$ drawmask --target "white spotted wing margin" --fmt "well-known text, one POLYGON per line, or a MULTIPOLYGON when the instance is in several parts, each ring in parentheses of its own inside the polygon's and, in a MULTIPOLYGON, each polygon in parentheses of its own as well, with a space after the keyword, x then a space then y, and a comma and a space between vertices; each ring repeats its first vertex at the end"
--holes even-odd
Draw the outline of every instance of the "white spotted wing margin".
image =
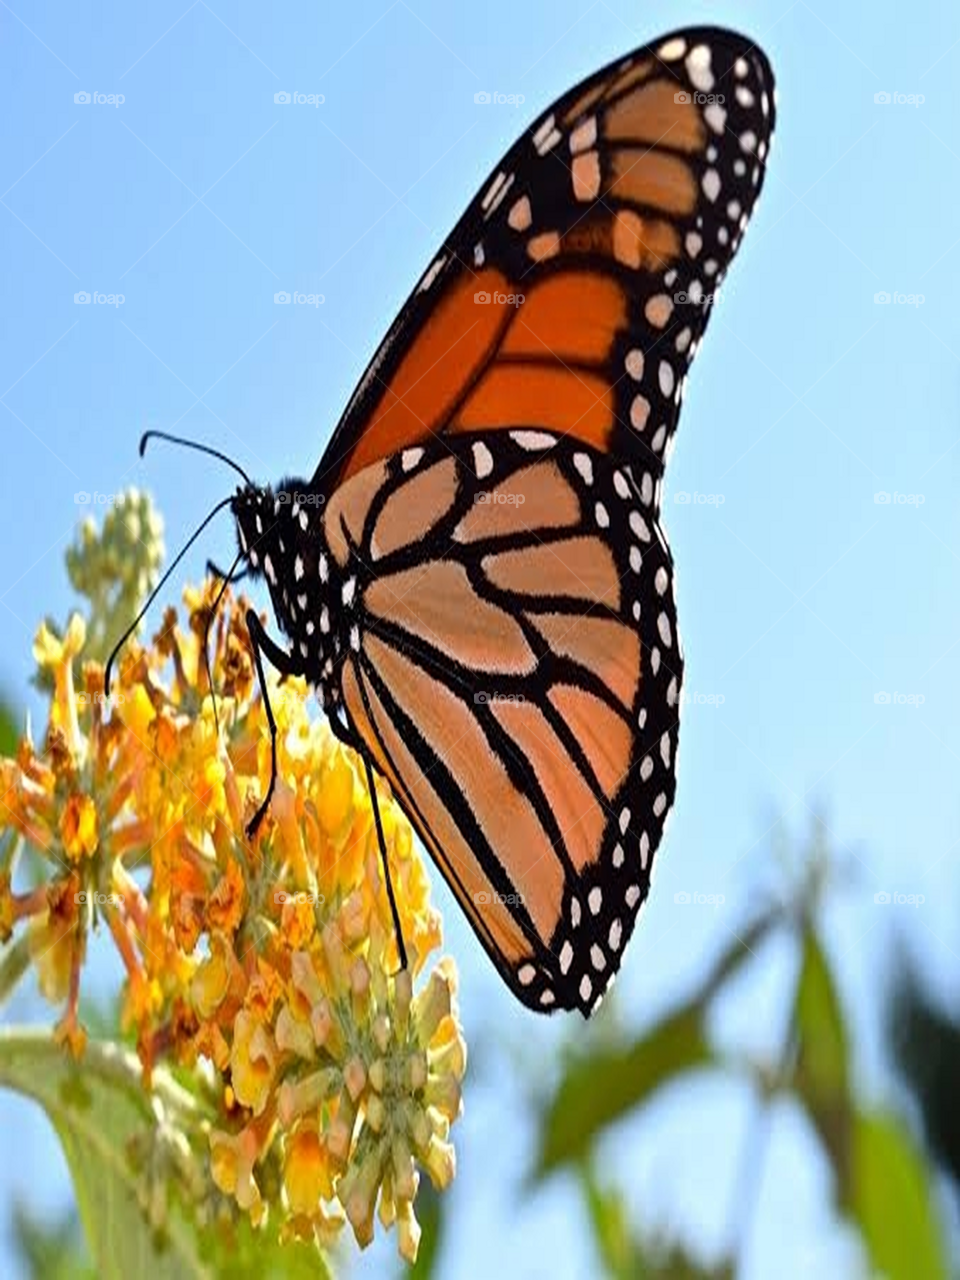
POLYGON ((540 1012, 574 1008, 589 1017, 616 973, 649 887, 652 864, 674 796, 682 663, 673 595, 673 564, 658 523, 654 492, 603 453, 545 432, 497 431, 438 441, 388 461, 384 478, 356 521, 350 571, 356 571, 359 641, 342 668, 343 703, 353 729, 392 788, 505 982, 525 1005, 540 1012))

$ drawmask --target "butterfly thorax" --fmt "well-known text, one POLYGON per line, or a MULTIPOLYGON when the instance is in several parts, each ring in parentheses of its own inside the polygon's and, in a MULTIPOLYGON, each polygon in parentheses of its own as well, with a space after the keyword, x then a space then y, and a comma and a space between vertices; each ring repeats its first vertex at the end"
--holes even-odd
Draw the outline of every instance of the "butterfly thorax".
POLYGON ((292 666, 316 687, 321 703, 330 709, 339 699, 339 677, 346 650, 345 637, 340 634, 342 611, 338 606, 344 591, 340 570, 328 547, 323 525, 324 497, 303 480, 289 478, 275 487, 249 486, 239 489, 232 505, 241 552, 254 579, 265 578, 279 629, 288 637, 292 666))

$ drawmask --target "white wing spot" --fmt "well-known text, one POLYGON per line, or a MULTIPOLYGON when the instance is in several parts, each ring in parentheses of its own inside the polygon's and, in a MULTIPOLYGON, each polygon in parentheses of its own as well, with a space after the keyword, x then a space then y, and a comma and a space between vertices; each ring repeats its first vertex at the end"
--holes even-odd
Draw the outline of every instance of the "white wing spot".
POLYGON ((611 924, 608 937, 608 944, 611 950, 615 952, 619 950, 621 944, 622 934, 622 927, 620 919, 615 919, 611 924))
POLYGON ((415 447, 403 451, 401 458, 401 464, 404 472, 410 471, 416 467, 424 456, 425 450, 421 447, 415 447))
POLYGON ((588 896, 588 904, 592 914, 596 915, 600 912, 602 904, 602 891, 599 886, 595 886, 590 892, 588 896))
POLYGON ((663 643, 669 648, 671 644, 671 628, 669 618, 665 612, 661 612, 658 617, 658 630, 663 643))
POLYGON ((710 92, 714 84, 714 79, 711 69, 711 51, 708 45, 702 44, 695 47, 687 56, 685 64, 690 78, 696 89, 706 93, 710 92))
POLYGON ((556 442, 556 437, 545 432, 529 431, 515 431, 510 433, 515 443, 527 451, 538 451, 552 447, 556 442))
POLYGON ((638 885, 634 884, 626 889, 625 897, 625 901, 628 907, 632 909, 640 899, 640 889, 638 885))
POLYGON ((593 468, 590 456, 581 452, 573 454, 573 463, 575 468, 587 485, 592 485, 593 481, 593 468))
POLYGON ((714 202, 719 194, 721 189, 721 180, 717 169, 710 168, 704 173, 701 184, 705 195, 710 202, 714 202))
POLYGON ((487 445, 482 442, 476 442, 473 446, 473 454, 477 478, 482 479, 491 474, 494 464, 493 456, 487 445))
POLYGON ((560 953, 559 960, 560 969, 562 974, 566 975, 570 968, 574 954, 571 942, 567 939, 564 943, 560 953))
POLYGON ((606 959, 601 948, 598 944, 593 944, 590 953, 592 964, 597 971, 602 971, 606 966, 606 959))
POLYGON ((534 966, 530 964, 524 964, 518 971, 517 977, 521 985, 527 986, 531 984, 536 974, 534 966))

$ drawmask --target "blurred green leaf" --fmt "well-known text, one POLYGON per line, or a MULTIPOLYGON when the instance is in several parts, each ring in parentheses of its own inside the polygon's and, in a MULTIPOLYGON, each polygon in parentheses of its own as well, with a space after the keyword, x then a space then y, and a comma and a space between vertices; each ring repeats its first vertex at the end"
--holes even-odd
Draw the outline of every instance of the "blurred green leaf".
POLYGON ((15 718, 12 710, 8 704, 0 701, 0 756, 11 757, 15 754, 19 737, 15 718))
POLYGON ((921 975, 901 948, 899 963, 894 972, 886 1019, 888 1041, 901 1076, 919 1105, 926 1140, 933 1153, 951 1175, 955 1192, 960 1188, 960 1109, 957 1105, 957 1084, 960 1079, 960 1023, 941 1008, 938 1000, 927 990, 921 975))
POLYGON ((580 1167, 580 1180, 603 1272, 611 1280, 732 1280, 732 1268, 726 1264, 714 1269, 704 1269, 678 1243, 664 1239, 655 1234, 649 1236, 637 1235, 631 1227, 626 1203, 621 1193, 615 1188, 602 1186, 588 1161, 580 1167))
POLYGON ((84 1254, 82 1237, 76 1216, 72 1211, 57 1221, 45 1222, 33 1216, 25 1205, 15 1205, 12 1214, 12 1234, 15 1248, 24 1273, 36 1280, 97 1280, 97 1275, 84 1254))
POLYGON ((703 1023, 705 1009, 719 988, 754 950, 778 917, 766 914, 751 925, 717 960, 695 997, 632 1043, 600 1043, 570 1058, 552 1098, 546 1103, 540 1122, 539 1149, 531 1180, 539 1181, 565 1163, 578 1161, 588 1153, 598 1133, 647 1100, 663 1085, 694 1069, 714 1063, 715 1057, 706 1039, 703 1023))
POLYGON ((545 1113, 540 1132, 540 1148, 533 1177, 540 1180, 560 1165, 585 1157, 599 1132, 648 1099, 662 1084, 696 1067, 708 1064, 713 1058, 701 1027, 701 1007, 695 1001, 659 1024, 633 1044, 622 1048, 603 1048, 572 1061, 545 1113))
POLYGON ((415 1263, 406 1269, 409 1280, 431 1280, 436 1271, 444 1230, 444 1201, 442 1196, 435 1191, 429 1180, 424 1179, 420 1186, 416 1201, 416 1214, 421 1230, 421 1235, 417 1259, 415 1263))
MULTIPOLYGON (((148 1275, 154 1280, 185 1280, 226 1276, 248 1280, 317 1280, 328 1274, 323 1260, 314 1248, 294 1243, 281 1246, 266 1233, 255 1233, 247 1223, 219 1222, 201 1231, 188 1217, 174 1187, 169 1188, 161 1231, 149 1225, 140 1204, 148 1193, 143 1174, 134 1166, 133 1151, 150 1149, 158 1127, 149 1095, 140 1082, 140 1066, 135 1056, 110 1044, 89 1043, 82 1063, 76 1063, 46 1034, 29 1030, 0 1031, 0 1084, 36 1100, 44 1108, 60 1139, 72 1177, 85 1238, 100 1280, 119 1280, 148 1275)), ((154 1088, 177 1093, 178 1087, 159 1069, 154 1072, 154 1088)))
POLYGON ((889 1280, 946 1280, 948 1273, 944 1243, 936 1213, 928 1170, 901 1123, 890 1115, 859 1113, 854 1121, 852 1139, 852 1172, 849 1208, 863 1235, 873 1268, 889 1280))
POLYGON ((808 924, 802 935, 802 964, 796 992, 793 1027, 796 1043, 795 1086, 826 1148, 842 1188, 847 1182, 852 1101, 849 1094, 849 1073, 847 1036, 838 994, 829 965, 814 928, 808 924))
POLYGON ((198 1242, 181 1218, 171 1212, 167 1240, 162 1248, 144 1217, 138 1195, 140 1181, 127 1156, 132 1142, 148 1139, 156 1124, 145 1091, 123 1086, 116 1075, 98 1072, 92 1052, 82 1066, 75 1063, 47 1034, 6 1031, 0 1037, 0 1083, 36 1100, 44 1108, 61 1141, 74 1184, 78 1207, 90 1253, 103 1280, 148 1274, 157 1279, 210 1275, 208 1268, 201 1262, 198 1242))
POLYGON ((585 1165, 581 1177, 585 1201, 593 1231, 594 1238, 606 1275, 615 1280, 634 1280, 645 1272, 639 1271, 639 1259, 622 1195, 615 1189, 601 1187, 591 1168, 585 1165))

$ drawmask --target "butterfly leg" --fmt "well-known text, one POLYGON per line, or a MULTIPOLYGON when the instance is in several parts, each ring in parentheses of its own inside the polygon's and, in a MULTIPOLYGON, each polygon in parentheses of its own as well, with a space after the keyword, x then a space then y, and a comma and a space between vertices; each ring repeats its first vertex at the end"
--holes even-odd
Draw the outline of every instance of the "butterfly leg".
POLYGON ((269 637, 256 613, 250 608, 245 616, 271 737, 271 775, 265 798, 247 828, 247 837, 252 840, 270 805, 277 776, 277 763, 276 750, 277 728, 270 702, 263 667, 261 653, 265 654, 273 666, 284 675, 300 674, 299 665, 269 637))
POLYGON ((401 971, 407 969, 408 965, 407 955, 392 883, 384 835, 372 768, 365 754, 364 759, 369 790, 374 816, 389 902, 393 919, 399 954, 401 971))
POLYGON ((246 567, 238 572, 227 572, 221 569, 214 561, 208 559, 206 567, 207 574, 224 583, 234 584, 241 581, 248 576, 250 570, 246 567))

